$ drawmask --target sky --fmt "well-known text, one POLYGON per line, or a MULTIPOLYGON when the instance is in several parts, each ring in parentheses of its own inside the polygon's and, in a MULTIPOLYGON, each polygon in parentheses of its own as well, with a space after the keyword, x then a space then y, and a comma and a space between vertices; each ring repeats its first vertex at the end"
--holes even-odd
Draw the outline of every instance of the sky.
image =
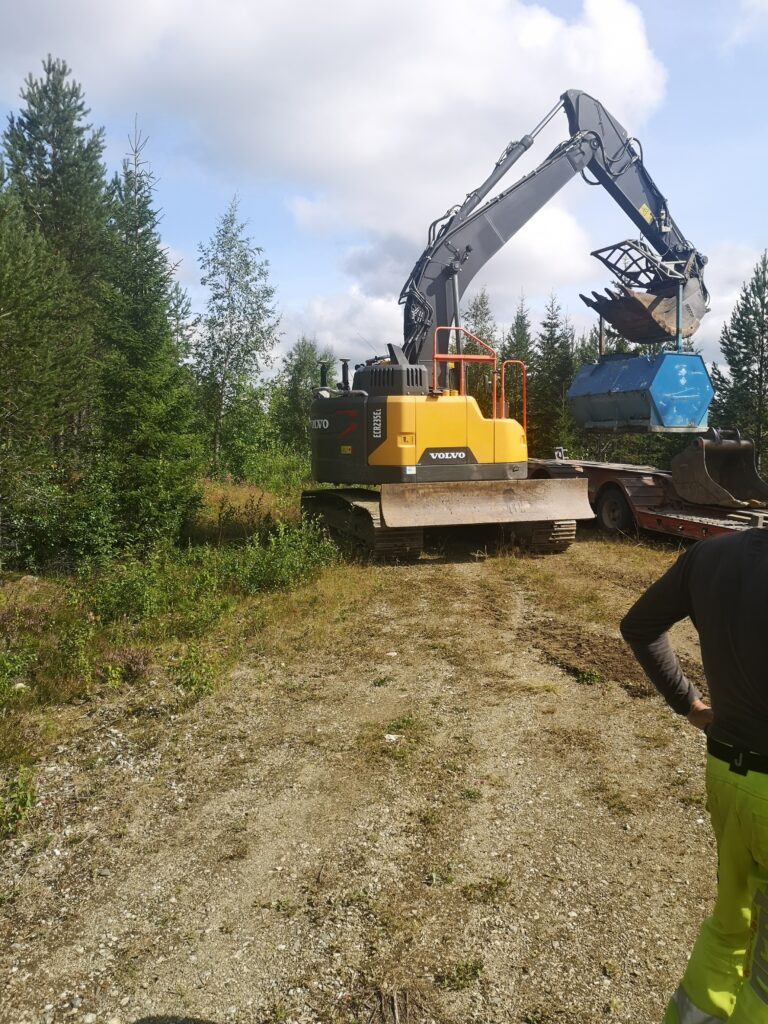
MULTIPOLYGON (((162 236, 198 311, 206 299, 199 285, 197 252, 236 193, 249 235, 267 258, 281 316, 281 351, 286 351, 303 332, 352 361, 371 357, 402 338, 401 287, 425 245, 428 225, 484 180, 507 143, 531 130, 569 87, 594 94, 642 145, 646 164, 684 235, 710 259, 705 274, 713 305, 695 339, 708 360, 719 359, 719 333, 768 239, 765 180, 768 146, 764 109, 768 88, 768 0, 472 0, 280 0, 135 0, 130 4, 106 0, 0 0, 0 118, 19 108, 22 80, 50 53, 66 60, 84 90, 93 124, 106 129, 108 170, 118 169, 135 122, 149 139, 145 153, 157 178, 162 236)), ((465 295, 465 302, 485 286, 498 324, 508 326, 522 294, 537 321, 552 291, 579 331, 595 322, 578 295, 611 283, 589 251, 638 233, 602 188, 588 188, 576 177, 481 270, 465 295)), ((502 183, 504 188, 536 166, 568 134, 565 116, 559 113, 502 183)))

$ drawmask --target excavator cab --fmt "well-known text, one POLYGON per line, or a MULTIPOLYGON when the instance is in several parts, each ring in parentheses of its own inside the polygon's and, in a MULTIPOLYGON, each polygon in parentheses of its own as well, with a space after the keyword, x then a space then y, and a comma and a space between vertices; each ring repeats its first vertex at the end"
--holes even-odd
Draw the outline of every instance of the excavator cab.
POLYGON ((737 508, 762 507, 768 504, 768 483, 759 476, 756 465, 754 442, 741 439, 738 430, 718 430, 711 427, 705 435, 697 438, 671 461, 672 482, 681 498, 694 504, 709 505, 737 508))

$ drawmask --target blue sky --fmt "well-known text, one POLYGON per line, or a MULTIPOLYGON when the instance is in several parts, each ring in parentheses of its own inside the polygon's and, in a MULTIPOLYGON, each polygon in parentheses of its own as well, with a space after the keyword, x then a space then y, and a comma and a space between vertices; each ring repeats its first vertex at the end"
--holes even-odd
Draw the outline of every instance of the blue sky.
MULTIPOLYGON (((304 331, 331 345, 339 356, 367 357, 400 337, 402 321, 396 295, 424 244, 428 223, 484 179, 506 143, 531 129, 565 88, 583 88, 599 98, 643 144, 647 168, 668 199, 672 214, 685 234, 710 260, 707 277, 713 307, 697 338, 708 358, 716 357, 719 329, 768 239, 768 215, 765 197, 768 0, 637 0, 474 0, 389 0, 385 2, 284 0, 280 5, 234 0, 137 0, 130 6, 96 0, 30 0, 24 6, 5 0, 0 48, 0 114, 16 108, 21 81, 48 52, 66 58, 85 91, 95 124, 106 126, 110 170, 118 166, 135 118, 149 139, 146 153, 158 178, 164 241, 180 264, 179 276, 200 304, 195 253, 236 191, 252 236, 268 257, 283 319, 283 349, 304 331)), ((476 277, 473 288, 487 286, 498 321, 508 324, 521 291, 537 316, 553 288, 579 329, 592 322, 577 293, 609 283, 588 250, 635 234, 635 229, 601 189, 587 189, 577 178, 476 277)), ((561 114, 514 171, 527 172, 568 132, 561 114)))

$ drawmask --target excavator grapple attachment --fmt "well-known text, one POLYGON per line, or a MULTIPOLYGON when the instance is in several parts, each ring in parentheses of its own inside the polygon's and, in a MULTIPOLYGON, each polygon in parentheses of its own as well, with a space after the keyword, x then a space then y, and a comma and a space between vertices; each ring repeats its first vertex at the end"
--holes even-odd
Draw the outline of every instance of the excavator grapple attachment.
MULTIPOLYGON (((673 285, 654 291, 640 291, 618 283, 613 289, 606 289, 606 295, 592 291, 592 298, 581 295, 582 300, 589 306, 594 309, 624 337, 632 343, 651 343, 677 337, 677 288, 673 285)), ((707 300, 698 278, 690 278, 684 285, 681 312, 681 337, 686 338, 694 334, 707 310, 707 300)))
POLYGON ((768 483, 759 476, 755 461, 755 450, 753 442, 740 439, 738 432, 710 430, 707 434, 696 439, 671 461, 672 481, 677 492, 683 500, 696 504, 713 505, 737 508, 768 506, 768 483))
POLYGON ((507 523, 530 523, 593 519, 594 515, 588 500, 586 481, 577 479, 545 480, 526 479, 511 481, 460 481, 420 484, 384 484, 381 488, 381 510, 386 527, 400 528, 507 523))

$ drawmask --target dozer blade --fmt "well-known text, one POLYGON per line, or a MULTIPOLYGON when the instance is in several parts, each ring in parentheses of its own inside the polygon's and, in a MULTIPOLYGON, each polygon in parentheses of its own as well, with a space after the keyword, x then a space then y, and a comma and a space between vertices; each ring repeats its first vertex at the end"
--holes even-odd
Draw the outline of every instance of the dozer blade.
MULTIPOLYGON (((580 296, 585 303, 596 311, 630 342, 637 343, 658 342, 667 338, 675 338, 677 333, 677 288, 673 285, 667 285, 655 291, 639 291, 620 285, 613 290, 606 289, 606 296, 593 291, 591 299, 584 295, 580 296)), ((706 298, 698 278, 690 278, 686 283, 683 291, 682 314, 682 336, 688 338, 699 328, 701 318, 707 310, 706 298)))
POLYGON ((697 438, 671 461, 672 481, 677 492, 685 500, 695 504, 713 505, 738 508, 749 507, 759 507, 768 505, 768 483, 759 476, 756 468, 754 444, 750 441, 735 439, 723 439, 713 431, 707 436, 697 438))
POLYGON ((464 481, 418 484, 384 484, 381 488, 381 509, 385 524, 391 528, 511 523, 593 519, 594 515, 587 497, 587 481, 579 479, 527 479, 512 481, 464 481))

